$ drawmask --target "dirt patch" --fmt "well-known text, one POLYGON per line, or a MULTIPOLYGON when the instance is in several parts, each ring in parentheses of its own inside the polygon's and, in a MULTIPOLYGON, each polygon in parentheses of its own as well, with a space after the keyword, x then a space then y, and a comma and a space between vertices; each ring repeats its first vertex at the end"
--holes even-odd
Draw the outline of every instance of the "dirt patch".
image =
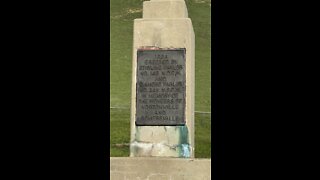
POLYGON ((122 148, 123 147, 129 147, 131 145, 129 144, 126 143, 122 144, 114 144, 114 147, 122 148))
POLYGON ((120 15, 111 16, 111 19, 120 19, 125 17, 129 15, 130 14, 141 13, 142 11, 142 9, 140 8, 133 9, 129 8, 130 9, 126 9, 124 13, 118 14, 120 15))
POLYGON ((127 13, 132 13, 130 14, 134 13, 138 13, 142 12, 142 9, 129 9, 128 8, 127 13))
POLYGON ((194 0, 195 3, 200 3, 198 4, 202 3, 200 4, 205 3, 208 4, 211 8, 211 0, 194 0))

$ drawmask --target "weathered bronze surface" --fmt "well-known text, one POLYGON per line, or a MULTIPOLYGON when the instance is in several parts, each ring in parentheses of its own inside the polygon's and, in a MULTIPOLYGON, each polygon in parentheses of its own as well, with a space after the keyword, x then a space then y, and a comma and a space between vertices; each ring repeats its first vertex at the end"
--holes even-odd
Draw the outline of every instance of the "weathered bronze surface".
POLYGON ((185 49, 164 49, 154 50, 140 49, 137 53, 137 61, 136 108, 136 125, 158 126, 171 125, 185 125, 185 107, 186 85, 186 66, 185 49))

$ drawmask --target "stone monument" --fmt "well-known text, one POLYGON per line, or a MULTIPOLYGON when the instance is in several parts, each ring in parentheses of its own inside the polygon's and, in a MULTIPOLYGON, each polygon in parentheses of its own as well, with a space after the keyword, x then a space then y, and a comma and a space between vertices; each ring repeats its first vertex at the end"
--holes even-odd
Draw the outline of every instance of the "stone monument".
POLYGON ((187 8, 184 0, 152 0, 143 2, 143 18, 134 20, 133 60, 132 79, 131 130, 130 157, 171 157, 194 158, 194 109, 195 65, 195 37, 191 19, 188 16, 187 8))

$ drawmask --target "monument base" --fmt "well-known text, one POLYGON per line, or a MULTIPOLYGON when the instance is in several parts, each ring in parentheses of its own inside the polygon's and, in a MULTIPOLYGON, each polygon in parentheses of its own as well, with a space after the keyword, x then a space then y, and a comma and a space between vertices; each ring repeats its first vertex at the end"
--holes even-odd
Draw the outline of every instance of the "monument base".
POLYGON ((170 158, 152 158, 142 157, 138 158, 122 157, 110 157, 110 179, 113 180, 133 180, 137 179, 144 180, 183 180, 211 180, 211 159, 192 159, 170 158))
POLYGON ((189 137, 188 132, 188 128, 185 126, 158 126, 150 127, 140 126, 136 126, 135 134, 135 138, 133 142, 131 142, 130 147, 130 156, 133 157, 173 157, 190 158, 193 153, 193 149, 190 145, 188 138, 189 137))

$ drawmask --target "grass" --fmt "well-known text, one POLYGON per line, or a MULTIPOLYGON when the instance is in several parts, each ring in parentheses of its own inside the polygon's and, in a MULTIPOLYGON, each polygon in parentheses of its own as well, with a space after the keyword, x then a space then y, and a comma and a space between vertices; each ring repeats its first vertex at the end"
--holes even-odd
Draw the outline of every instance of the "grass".
MULTIPOLYGON (((111 10, 110 15, 110 20, 111 24, 110 31, 110 60, 110 106, 115 107, 123 107, 127 109, 110 109, 110 156, 129 156, 129 150, 128 144, 130 140, 130 109, 131 84, 132 60, 133 20, 142 17, 142 4, 143 0, 110 0, 110 6, 111 10)), ((202 111, 211 112, 211 68, 210 70, 211 62, 211 19, 211 0, 186 0, 189 16, 192 21, 196 38, 196 83, 195 105, 196 111, 202 111)), ((195 148, 196 158, 211 158, 211 115, 196 113, 195 120, 195 148)))
POLYGON ((129 156, 129 146, 127 145, 130 141, 130 113, 129 109, 111 109, 110 112, 110 128, 111 126, 110 133, 110 156, 118 157, 129 156))

